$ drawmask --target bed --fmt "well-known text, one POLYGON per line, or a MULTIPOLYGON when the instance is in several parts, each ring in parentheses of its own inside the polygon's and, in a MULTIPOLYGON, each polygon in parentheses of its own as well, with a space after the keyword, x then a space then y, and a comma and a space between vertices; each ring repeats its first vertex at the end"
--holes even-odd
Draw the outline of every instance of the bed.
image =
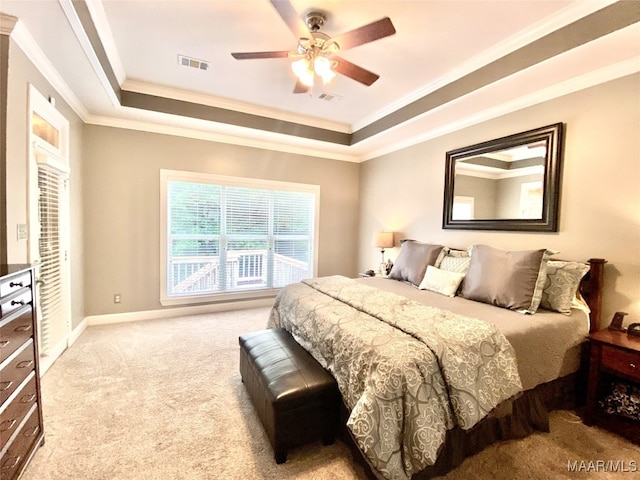
POLYGON ((585 337, 599 326, 604 259, 593 259, 587 263, 553 260, 551 250, 505 251, 479 244, 462 251, 443 246, 412 241, 404 242, 390 276, 353 279, 337 276, 310 279, 285 287, 276 298, 268 326, 285 328, 314 358, 336 378, 343 399, 345 431, 355 453, 375 479, 420 479, 441 475, 462 462, 468 456, 499 440, 524 437, 537 430, 548 431, 548 410, 574 403, 585 337))

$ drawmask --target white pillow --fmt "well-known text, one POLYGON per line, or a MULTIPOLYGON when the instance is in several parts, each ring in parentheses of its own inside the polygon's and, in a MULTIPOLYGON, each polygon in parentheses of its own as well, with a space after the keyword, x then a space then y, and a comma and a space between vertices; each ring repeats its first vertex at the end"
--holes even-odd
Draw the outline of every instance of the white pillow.
POLYGON ((465 275, 461 273, 443 270, 437 268, 432 266, 428 266, 424 277, 418 288, 424 290, 428 290, 451 297, 455 296, 459 286, 465 275))

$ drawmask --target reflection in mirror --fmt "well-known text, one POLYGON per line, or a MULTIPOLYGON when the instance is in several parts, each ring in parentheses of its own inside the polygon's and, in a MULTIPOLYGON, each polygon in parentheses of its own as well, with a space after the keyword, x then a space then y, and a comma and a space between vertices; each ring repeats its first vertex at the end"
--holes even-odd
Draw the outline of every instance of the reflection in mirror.
POLYGON ((443 216, 443 228, 551 231, 557 231, 557 205, 559 186, 562 124, 557 124, 448 152, 445 182, 445 206, 443 216))
POLYGON ((455 183, 453 213, 453 220, 490 219, 542 219, 543 187, 545 169, 546 147, 545 143, 534 143, 463 159, 456 162, 455 171, 455 183))

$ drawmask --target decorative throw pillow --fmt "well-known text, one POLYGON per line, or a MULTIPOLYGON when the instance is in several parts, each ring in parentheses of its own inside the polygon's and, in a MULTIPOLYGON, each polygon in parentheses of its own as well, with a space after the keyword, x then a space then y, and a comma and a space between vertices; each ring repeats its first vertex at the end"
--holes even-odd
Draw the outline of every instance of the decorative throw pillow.
POLYGON ((446 253, 439 265, 437 265, 440 269, 453 272, 461 273, 465 274, 469 268, 470 258, 468 251, 447 249, 446 253))
POLYGON ((406 241, 401 243, 401 250, 389 274, 389 278, 403 281, 407 281, 417 286, 423 279, 428 265, 434 265, 444 247, 440 245, 427 244, 415 241, 406 241))
POLYGON ((546 309, 569 315, 581 280, 590 269, 589 265, 583 263, 551 260, 547 264, 547 278, 542 292, 542 296, 540 306, 546 309))
POLYGON ((424 277, 418 288, 435 292, 451 297, 455 296, 459 286, 464 277, 464 274, 456 272, 439 269, 433 266, 427 266, 426 272, 424 277))
POLYGON ((470 299, 514 310, 523 313, 535 313, 540 303, 542 292, 546 278, 546 266, 549 258, 554 252, 544 249, 525 251, 504 251, 485 245, 474 245, 472 248, 470 265, 460 290, 460 296, 470 299))

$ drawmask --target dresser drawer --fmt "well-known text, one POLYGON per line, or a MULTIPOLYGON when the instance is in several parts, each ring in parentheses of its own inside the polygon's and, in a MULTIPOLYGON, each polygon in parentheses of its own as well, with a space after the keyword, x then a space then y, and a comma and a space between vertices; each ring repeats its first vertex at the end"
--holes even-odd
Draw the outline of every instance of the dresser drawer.
POLYGON ((28 414, 28 419, 23 425, 16 437, 13 440, 0 460, 0 478, 4 479, 13 478, 20 468, 24 465, 34 443, 40 436, 41 432, 37 405, 34 405, 28 414))
POLYGON ((0 327, 0 364, 14 352, 29 338, 33 335, 32 314, 32 308, 29 306, 25 311, 12 320, 0 327))
POLYGON ((29 340, 28 344, 0 371, 0 404, 4 403, 12 394, 30 373, 35 368, 34 347, 33 341, 29 340))
POLYGON ((31 376, 31 380, 28 381, 14 399, 0 415, 0 450, 2 450, 12 435, 20 425, 32 406, 37 403, 35 371, 31 376))
POLYGON ((637 381, 640 381, 640 354, 634 353, 604 345, 602 347, 602 356, 601 363, 603 368, 609 370, 616 372, 631 378, 637 381))
POLYGON ((32 301, 32 291, 29 289, 25 289, 7 297, 3 297, 0 306, 0 315, 3 317, 16 310, 21 308, 26 305, 30 304, 32 301))
POLYGON ((4 297, 22 288, 27 287, 31 285, 31 273, 28 271, 6 278, 6 277, 0 280, 0 297, 4 297))

